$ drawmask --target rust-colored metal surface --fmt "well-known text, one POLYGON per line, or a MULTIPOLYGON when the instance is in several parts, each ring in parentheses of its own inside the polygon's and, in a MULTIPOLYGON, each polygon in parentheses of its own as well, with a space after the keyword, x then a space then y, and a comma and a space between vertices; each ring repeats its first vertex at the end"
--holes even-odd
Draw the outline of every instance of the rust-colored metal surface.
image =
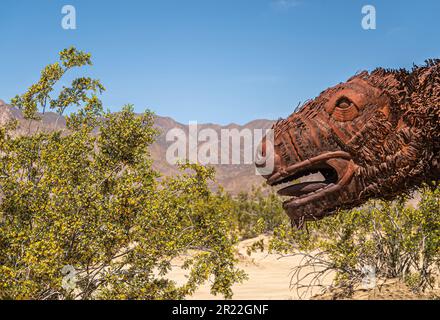
MULTIPOLYGON (((428 60, 424 66, 416 66, 411 70, 387 70, 380 68, 373 71, 359 73, 345 82, 323 91, 316 99, 306 102, 301 108, 286 119, 278 121, 274 126, 274 158, 275 168, 273 174, 265 176, 269 185, 274 186, 286 184, 278 193, 290 197, 284 204, 285 211, 297 225, 301 226, 305 221, 319 219, 335 213, 337 209, 348 209, 359 205, 371 198, 393 199, 398 194, 410 191, 423 182, 432 183, 440 180, 440 60, 428 60), (307 175, 318 171, 323 175, 322 181, 310 181, 299 183, 291 182, 307 175)), ((266 143, 263 139, 262 148, 266 154, 266 143)), ((257 166, 263 166, 264 162, 260 161, 257 166)))

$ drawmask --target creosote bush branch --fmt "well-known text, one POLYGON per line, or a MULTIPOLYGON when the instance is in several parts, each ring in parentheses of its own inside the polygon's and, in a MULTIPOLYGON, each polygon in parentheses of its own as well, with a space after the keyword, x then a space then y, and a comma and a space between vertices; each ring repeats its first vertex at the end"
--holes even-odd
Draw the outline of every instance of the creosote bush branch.
POLYGON ((55 97, 57 83, 70 69, 91 65, 91 55, 69 47, 60 53, 60 61, 44 68, 38 81, 23 94, 13 98, 12 104, 20 109, 29 123, 41 121, 41 116, 48 108, 62 115, 69 107, 77 107, 76 111, 66 116, 67 131, 41 132, 37 131, 23 135, 15 135, 16 122, 0 129, 0 298, 7 299, 180 299, 192 294, 203 283, 210 280, 211 292, 232 298, 232 284, 244 280, 245 274, 236 268, 234 243, 238 240, 229 221, 231 206, 222 192, 214 193, 208 188, 208 182, 214 179, 214 170, 196 165, 181 165, 182 174, 175 177, 163 178, 153 169, 148 149, 158 133, 153 127, 154 115, 148 111, 140 115, 135 114, 133 106, 127 105, 118 113, 105 112, 98 95, 105 90, 99 81, 84 76, 74 80, 69 87, 63 87, 55 97), (185 283, 176 283, 170 275, 172 265, 180 261, 189 274, 185 283), (76 272, 66 287, 66 275, 63 271, 66 266, 71 266, 76 272))

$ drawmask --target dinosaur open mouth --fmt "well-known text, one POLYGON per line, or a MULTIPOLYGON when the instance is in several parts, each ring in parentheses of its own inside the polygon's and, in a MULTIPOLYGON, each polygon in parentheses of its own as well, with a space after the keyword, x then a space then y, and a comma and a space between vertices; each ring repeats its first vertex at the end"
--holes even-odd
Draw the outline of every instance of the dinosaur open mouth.
POLYGON ((322 190, 327 187, 334 185, 338 180, 338 175, 335 169, 326 163, 316 165, 303 169, 296 173, 285 178, 280 182, 275 185, 287 185, 278 190, 278 194, 284 196, 298 197, 322 190), (298 180, 300 182, 293 182, 298 180))
POLYGON ((291 198, 283 203, 285 208, 293 208, 298 207, 310 202, 318 200, 326 195, 336 192, 343 186, 349 182, 354 172, 354 168, 348 154, 344 152, 328 152, 302 162, 292 165, 277 172, 268 178, 268 185, 280 187, 277 194, 291 198))

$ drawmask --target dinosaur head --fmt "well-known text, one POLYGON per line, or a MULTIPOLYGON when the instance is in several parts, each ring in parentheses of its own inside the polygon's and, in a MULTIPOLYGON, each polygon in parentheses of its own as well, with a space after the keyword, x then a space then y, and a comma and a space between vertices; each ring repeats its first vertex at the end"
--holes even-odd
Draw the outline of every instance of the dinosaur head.
POLYGON ((370 73, 366 72, 359 73, 345 82, 323 91, 318 97, 306 103, 286 119, 278 121, 273 127, 273 147, 269 152, 268 140, 264 139, 261 145, 264 157, 256 163, 257 167, 263 166, 267 157, 271 156, 274 166, 273 174, 265 175, 268 185, 280 187, 278 194, 288 197, 283 207, 294 222, 301 225, 304 221, 318 219, 334 213, 340 208, 348 209, 359 205, 372 197, 392 198, 399 193, 432 178, 438 179, 439 147, 438 142, 431 142, 439 134, 440 78, 440 65, 437 60, 428 62, 426 66, 414 68, 412 72, 404 70, 393 71, 378 69, 370 73), (321 172, 319 180, 310 175, 321 172), (308 181, 301 179, 308 176, 308 181))

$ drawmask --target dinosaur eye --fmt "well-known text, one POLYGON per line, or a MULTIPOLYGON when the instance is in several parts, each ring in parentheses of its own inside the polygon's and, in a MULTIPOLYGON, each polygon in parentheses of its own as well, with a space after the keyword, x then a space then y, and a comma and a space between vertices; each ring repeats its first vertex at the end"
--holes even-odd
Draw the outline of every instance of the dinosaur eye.
POLYGON ((352 101, 345 97, 343 97, 339 99, 336 104, 336 107, 342 109, 347 109, 354 105, 352 101))
POLYGON ((359 113, 356 105, 353 101, 348 98, 344 96, 337 100, 335 106, 332 111, 331 113, 333 117, 335 120, 344 122, 345 121, 350 121, 357 117, 359 113))

